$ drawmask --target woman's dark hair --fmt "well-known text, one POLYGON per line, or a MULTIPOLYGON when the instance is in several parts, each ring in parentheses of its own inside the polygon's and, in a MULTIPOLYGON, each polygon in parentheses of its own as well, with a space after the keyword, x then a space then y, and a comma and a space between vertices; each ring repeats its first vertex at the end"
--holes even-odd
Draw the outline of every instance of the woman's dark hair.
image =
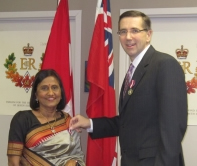
POLYGON ((143 21, 143 25, 142 25, 144 29, 151 30, 151 21, 149 17, 143 13, 139 11, 131 10, 132 11, 127 11, 121 14, 119 18, 118 24, 118 28, 120 31, 120 23, 121 19, 125 18, 126 17, 141 17, 143 21))
POLYGON ((63 109, 64 109, 64 108, 66 104, 66 100, 65 93, 62 82, 59 75, 57 74, 55 70, 51 69, 46 69, 48 70, 41 70, 36 74, 32 87, 31 95, 30 100, 30 107, 34 110, 38 110, 39 108, 39 103, 40 102, 36 101, 36 95, 35 95, 36 93, 38 84, 40 83, 46 78, 50 76, 54 77, 55 78, 56 78, 59 83, 59 85, 61 89, 61 99, 57 106, 57 111, 59 111, 63 109))

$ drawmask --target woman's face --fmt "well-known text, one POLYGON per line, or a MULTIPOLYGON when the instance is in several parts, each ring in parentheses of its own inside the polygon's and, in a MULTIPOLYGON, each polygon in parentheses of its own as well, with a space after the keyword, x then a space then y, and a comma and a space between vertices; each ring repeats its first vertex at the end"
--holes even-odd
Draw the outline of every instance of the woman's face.
POLYGON ((50 76, 43 79, 43 81, 38 84, 36 94, 35 94, 37 99, 38 99, 40 107, 40 109, 56 109, 57 106, 61 99, 61 89, 58 80, 54 77, 52 76, 50 76))

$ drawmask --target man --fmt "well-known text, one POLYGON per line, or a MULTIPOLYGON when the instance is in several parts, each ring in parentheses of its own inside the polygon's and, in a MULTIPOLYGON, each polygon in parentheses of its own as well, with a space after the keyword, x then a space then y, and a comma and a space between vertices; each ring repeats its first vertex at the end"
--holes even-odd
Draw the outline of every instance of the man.
POLYGON ((157 51, 150 44, 152 33, 150 20, 145 14, 138 11, 127 11, 120 16, 119 21, 119 31, 118 31, 120 43, 125 51, 129 56, 132 64, 130 74, 126 74, 120 94, 119 105, 119 116, 111 118, 101 117, 90 120, 82 116, 78 115, 72 119, 70 129, 88 128, 93 127, 93 131, 89 134, 93 139, 114 136, 119 136, 121 151, 121 166, 184 166, 184 162, 181 143, 185 133, 187 125, 187 95, 186 90, 185 77, 182 69, 178 62, 171 56, 157 51), (125 88, 125 84, 128 82, 127 75, 130 75, 129 85, 125 88))

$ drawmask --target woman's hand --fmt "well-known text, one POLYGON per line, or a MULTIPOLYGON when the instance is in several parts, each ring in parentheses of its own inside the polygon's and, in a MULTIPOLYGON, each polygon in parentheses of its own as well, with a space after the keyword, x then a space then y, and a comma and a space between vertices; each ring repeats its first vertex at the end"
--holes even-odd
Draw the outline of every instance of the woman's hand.
POLYGON ((66 166, 76 166, 77 165, 77 161, 73 159, 72 159, 68 161, 67 161, 65 165, 66 166))
POLYGON ((8 155, 8 166, 19 166, 20 164, 19 165, 20 162, 20 158, 22 157, 18 156, 14 156, 8 155))

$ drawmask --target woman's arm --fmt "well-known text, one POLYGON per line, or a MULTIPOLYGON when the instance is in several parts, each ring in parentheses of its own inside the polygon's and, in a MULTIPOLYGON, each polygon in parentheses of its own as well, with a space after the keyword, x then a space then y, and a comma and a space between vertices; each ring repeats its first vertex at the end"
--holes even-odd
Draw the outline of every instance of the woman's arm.
POLYGON ((8 158, 8 166, 20 166, 20 163, 19 165, 20 161, 20 156, 13 156, 9 155, 8 158))

